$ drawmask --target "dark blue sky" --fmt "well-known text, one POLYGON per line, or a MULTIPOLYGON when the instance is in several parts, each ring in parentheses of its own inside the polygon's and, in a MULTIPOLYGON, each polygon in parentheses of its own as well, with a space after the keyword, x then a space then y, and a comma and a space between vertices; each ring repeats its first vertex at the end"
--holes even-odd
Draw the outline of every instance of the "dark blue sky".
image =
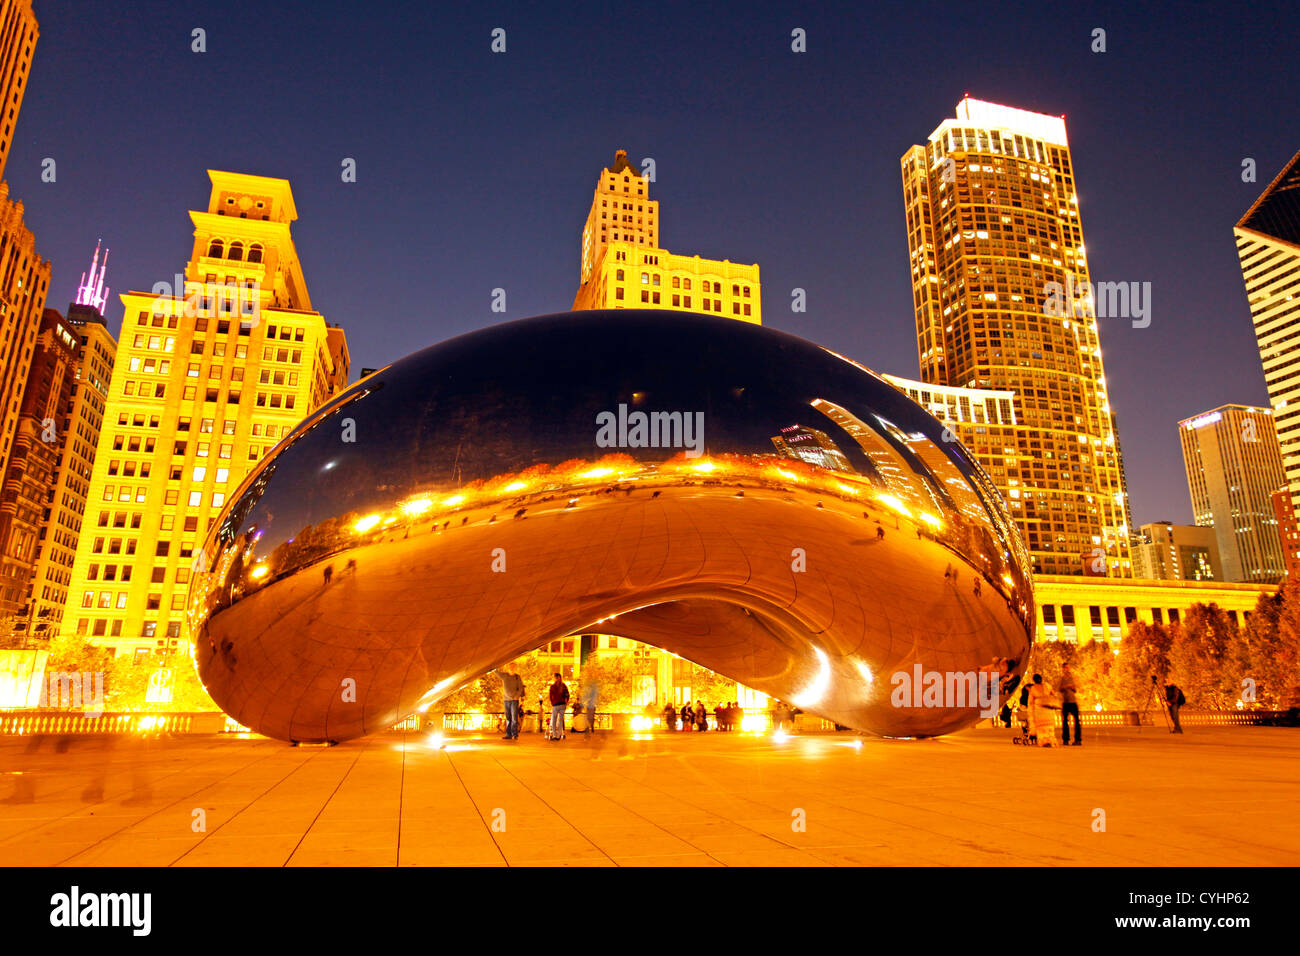
POLYGON ((450 11, 428 3, 35 2, 42 32, 6 175, 53 270, 51 305, 64 308, 99 236, 110 247, 111 327, 121 322, 120 291, 149 288, 182 268, 191 248, 189 209, 206 207, 208 167, 289 178, 300 214, 294 233, 315 308, 348 330, 355 368, 381 365, 427 344, 501 320, 568 308, 576 286, 580 232, 599 170, 619 147, 656 160, 662 243, 671 251, 760 264, 765 324, 809 338, 877 369, 915 377, 917 365, 898 159, 951 113, 962 94, 1066 116, 1093 280, 1152 282, 1152 325, 1102 319, 1102 345, 1137 521, 1192 518, 1175 429, 1178 419, 1227 402, 1268 404, 1233 241, 1231 227, 1299 145, 1296 17, 1283 4, 873 4, 861 10, 802 4, 696 4, 486 5, 450 11), (791 314, 789 289, 807 289, 808 312, 791 314), (192 28, 207 29, 207 54, 189 52, 192 28), (807 30, 808 53, 789 52, 793 27, 807 30), (494 287, 507 289, 508 314, 489 311, 494 287), (507 29, 507 53, 490 53, 490 31, 507 29), (358 182, 340 182, 342 158, 357 159, 358 182), (40 182, 44 157, 57 159, 57 183, 40 182), (1095 27, 1106 29, 1108 53, 1089 50, 1095 27), (1258 162, 1258 183, 1240 181, 1245 157, 1258 162))

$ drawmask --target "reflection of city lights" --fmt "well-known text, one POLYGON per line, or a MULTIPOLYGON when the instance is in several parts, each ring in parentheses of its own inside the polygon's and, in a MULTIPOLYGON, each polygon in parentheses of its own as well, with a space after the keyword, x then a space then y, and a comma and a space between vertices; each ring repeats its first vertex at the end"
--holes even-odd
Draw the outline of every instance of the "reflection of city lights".
POLYGON ((706 460, 692 466, 693 470, 705 473, 709 473, 715 470, 716 466, 712 461, 706 460))
POLYGON ((848 485, 838 482, 835 484, 844 493, 852 495, 858 495, 860 491, 848 485))
POLYGON ((631 718, 630 726, 633 731, 643 731, 650 730, 653 726, 653 719, 644 715, 636 715, 631 718))
POLYGON ((409 516, 418 516, 428 511, 433 505, 432 499, 426 498, 420 498, 406 502, 401 506, 401 510, 409 516))
POLYGON ((772 735, 773 740, 779 742, 785 741, 788 737, 788 735, 784 728, 779 727, 772 735))
POLYGON ((762 714, 745 714, 741 720, 741 728, 742 732, 755 733, 760 733, 767 727, 767 719, 762 714))
POLYGON ((1094 710, 1099 713, 1103 710, 1101 702, 1097 702, 1094 707, 1094 710))
POLYGON ((920 512, 918 517, 934 528, 937 529, 941 528, 943 523, 939 517, 925 512, 920 512))
POLYGON ((445 738, 440 732, 432 732, 427 739, 428 745, 434 749, 442 749, 445 743, 445 738))
POLYGON ((874 683, 874 675, 868 665, 862 661, 855 661, 855 666, 866 683, 870 685, 874 683))
POLYGON ((904 503, 894 495, 888 494, 877 494, 876 500, 905 516, 911 517, 911 513, 904 503))
POLYGON ((826 653, 818 647, 813 646, 814 651, 818 658, 819 664, 818 674, 808 686, 797 694, 791 697, 791 701, 800 708, 806 708, 816 705, 824 696, 830 685, 831 675, 831 669, 829 659, 826 653))
POLYGON ((606 467, 602 467, 592 469, 580 475, 581 478, 599 478, 607 476, 613 473, 614 469, 606 467))
POLYGON ((455 495, 441 501, 441 504, 445 507, 454 507, 461 504, 465 501, 465 495, 455 495))
POLYGON ((263 564, 255 567, 249 572, 250 577, 255 580, 266 576, 269 572, 268 566, 263 564))
POLYGON ((528 483, 523 481, 515 481, 505 486, 504 491, 509 492, 513 492, 523 490, 528 487, 528 483))
POLYGON ((355 531, 363 533, 370 530, 379 524, 381 520, 381 515, 377 514, 372 514, 358 520, 353 526, 355 531))

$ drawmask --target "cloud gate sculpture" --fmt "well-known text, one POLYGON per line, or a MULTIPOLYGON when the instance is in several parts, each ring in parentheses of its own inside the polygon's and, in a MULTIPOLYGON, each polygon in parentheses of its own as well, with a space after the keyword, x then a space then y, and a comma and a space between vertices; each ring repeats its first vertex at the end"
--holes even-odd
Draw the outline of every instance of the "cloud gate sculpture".
POLYGON ((650 643, 843 726, 890 736, 929 736, 953 731, 980 719, 972 674, 987 676, 995 659, 1026 661, 1033 610, 1027 556, 988 477, 936 419, 869 370, 802 339, 735 320, 669 311, 570 312, 497 325, 423 349, 363 380, 312 414, 259 463, 231 500, 206 540, 187 608, 198 671, 212 698, 237 721, 270 737, 303 742, 338 741, 381 730, 506 661, 574 632, 615 634, 650 643))

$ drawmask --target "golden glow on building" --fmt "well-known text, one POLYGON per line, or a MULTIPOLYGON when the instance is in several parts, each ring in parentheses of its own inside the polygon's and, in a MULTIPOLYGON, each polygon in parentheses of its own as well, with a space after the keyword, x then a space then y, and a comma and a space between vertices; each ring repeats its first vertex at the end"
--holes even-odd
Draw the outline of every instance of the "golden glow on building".
POLYGON ((1035 598, 1038 640, 1064 640, 1081 644, 1103 639, 1115 646, 1127 633, 1131 624, 1137 622, 1167 624, 1179 622, 1194 604, 1216 604, 1237 626, 1244 626, 1248 615, 1253 612, 1260 596, 1273 594, 1276 586, 1260 584, 1189 581, 1166 581, 1045 575, 1035 578, 1035 598))
POLYGON ((18 115, 25 93, 31 67, 34 48, 39 35, 39 27, 30 0, 0 0, 0 105, 0 175, 3 177, 18 115))
POLYGON ((1286 562, 1271 494, 1286 484, 1271 409, 1229 404, 1178 423, 1195 525, 1213 528, 1224 580, 1242 582, 1277 582, 1286 575, 1286 562))
POLYGON ((1008 391, 1016 396, 1016 420, 971 447, 1002 493, 1030 552, 1036 574, 1130 574, 1127 496, 1113 415, 1108 401, 1093 302, 1085 299, 1069 317, 1050 316, 1044 303, 1053 282, 1064 288, 1085 288, 1089 280, 1071 160, 1063 119, 966 98, 931 135, 926 145, 911 147, 901 159, 921 380, 936 385, 1008 391))
POLYGON ((120 651, 167 653, 184 648, 183 616, 194 554, 226 501, 252 467, 309 412, 347 386, 348 362, 345 334, 313 310, 289 227, 297 215, 288 181, 209 170, 212 188, 208 210, 192 213, 194 244, 181 289, 162 294, 131 292, 121 296, 126 311, 64 618, 82 634, 120 651))
POLYGON ((1276 432, 1293 509, 1300 509, 1300 311, 1300 153, 1296 153, 1236 225, 1234 235, 1268 392, 1276 423, 1276 432))
POLYGON ((602 171, 583 232, 579 290, 571 307, 576 310, 634 308, 663 309, 718 315, 761 324, 760 276, 758 266, 673 254, 658 245, 658 202, 649 199, 649 180, 628 163, 625 150, 617 150, 614 164, 602 171))

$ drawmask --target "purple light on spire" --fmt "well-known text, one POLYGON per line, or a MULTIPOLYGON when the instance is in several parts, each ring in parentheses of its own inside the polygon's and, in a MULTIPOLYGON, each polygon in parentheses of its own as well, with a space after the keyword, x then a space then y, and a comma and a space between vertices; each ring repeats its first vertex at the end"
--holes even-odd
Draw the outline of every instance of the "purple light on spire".
POLYGON ((78 288, 75 303, 79 305, 90 305, 103 315, 110 290, 104 284, 107 264, 108 250, 104 250, 104 262, 99 264, 100 243, 97 239, 97 245, 94 253, 88 280, 86 272, 82 274, 81 283, 78 288))

